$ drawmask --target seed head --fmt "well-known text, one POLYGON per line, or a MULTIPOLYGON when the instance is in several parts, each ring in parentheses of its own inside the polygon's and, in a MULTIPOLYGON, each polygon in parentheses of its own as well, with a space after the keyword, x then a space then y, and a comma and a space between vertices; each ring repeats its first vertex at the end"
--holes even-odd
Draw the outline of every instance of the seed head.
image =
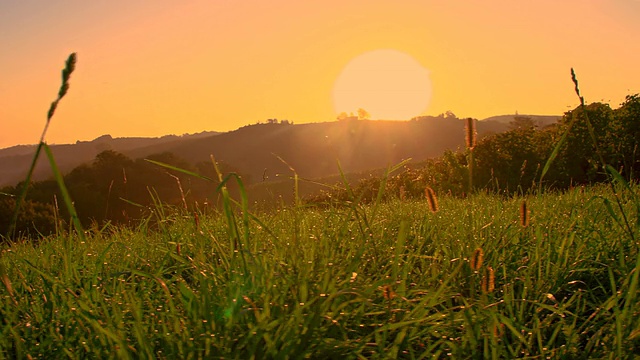
POLYGON ((470 261, 471 261, 470 265, 471 265, 472 270, 477 271, 481 268, 483 262, 483 258, 484 254, 482 248, 477 248, 474 252, 472 257, 470 261))
POLYGON ((466 124, 465 128, 466 132, 466 139, 465 137, 467 148, 472 149, 476 146, 477 138, 476 127, 475 120, 472 118, 468 118, 465 120, 466 124))
POLYGON ((520 207, 520 222, 522 227, 527 227, 529 223, 528 209, 527 206, 526 201, 527 200, 523 201, 520 207))
POLYGON ((392 286, 386 285, 382 287, 383 297, 384 298, 387 300, 391 300, 391 299, 395 298, 396 294, 391 287, 392 286))
POLYGON ((435 193, 433 189, 429 187, 426 187, 425 192, 425 194, 429 204, 431 212, 435 213, 439 210, 437 198, 435 193))
POLYGON ((500 323, 498 324, 494 324, 492 327, 492 331, 494 336, 501 339, 504 333, 504 324, 500 323))
POLYGON ((482 281, 482 291, 485 293, 490 293, 494 291, 495 289, 495 274, 494 270, 491 266, 487 266, 487 267, 483 276, 482 281))

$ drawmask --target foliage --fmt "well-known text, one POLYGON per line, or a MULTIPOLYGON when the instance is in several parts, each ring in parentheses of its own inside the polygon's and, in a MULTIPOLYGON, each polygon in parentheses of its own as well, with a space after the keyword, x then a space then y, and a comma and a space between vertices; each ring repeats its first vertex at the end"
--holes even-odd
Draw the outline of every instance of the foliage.
MULTIPOLYGON (((65 176, 64 180, 84 227, 109 222, 113 224, 136 225, 150 214, 149 207, 159 200, 165 204, 183 208, 204 210, 207 206, 215 206, 218 195, 212 190, 212 185, 200 179, 189 177, 182 173, 165 169, 141 159, 132 160, 125 155, 107 150, 97 155, 93 163, 79 166, 65 176)), ((55 180, 31 183, 24 207, 15 228, 24 235, 53 234, 58 227, 53 217, 48 215, 52 210, 44 210, 40 213, 32 209, 54 209, 62 198, 55 180)), ((212 164, 200 164, 196 167, 170 153, 148 155, 148 159, 195 171, 202 171, 203 175, 211 174, 212 164)), ((11 214, 12 198, 5 195, 6 199, 0 198, 4 205, 0 209, 0 214, 7 209, 7 214, 11 214)), ((14 187, 7 187, 2 191, 9 195, 18 194, 24 183, 14 187)), ((0 232, 6 233, 10 222, 0 222, 0 232)), ((64 209, 60 209, 60 219, 68 219, 69 213, 64 209)), ((224 164, 220 164, 222 171, 226 174, 233 170, 224 164)), ((230 185, 231 191, 236 192, 236 186, 230 185)))
MULTIPOLYGON (((640 95, 630 95, 618 109, 612 110, 607 104, 595 103, 569 111, 565 114, 557 125, 540 128, 528 117, 518 117, 511 124, 511 130, 480 139, 473 149, 474 172, 473 177, 474 189, 510 195, 518 193, 525 194, 545 188, 566 189, 577 185, 592 184, 609 180, 598 154, 602 154, 604 161, 628 180, 640 181, 640 95), (558 143, 560 147, 557 155, 544 177, 543 183, 539 183, 543 168, 558 143), (595 139, 590 135, 586 118, 592 123, 595 139), (566 141, 558 142, 566 131, 566 141)), ((468 192, 465 185, 469 176, 468 155, 470 148, 463 152, 446 151, 441 157, 424 161, 405 168, 404 172, 391 177, 387 185, 386 199, 394 193, 396 197, 413 198, 422 196, 425 187, 436 189, 441 193, 453 194, 457 196, 466 196, 468 192)), ((355 194, 363 201, 371 201, 379 186, 380 180, 368 179, 354 185, 355 194)), ((309 203, 342 202, 349 196, 345 188, 306 198, 309 203)))
POLYGON ((614 120, 611 125, 612 130, 604 143, 607 144, 607 152, 611 157, 611 162, 618 165, 622 172, 628 179, 632 178, 636 179, 640 177, 640 97, 637 93, 633 95, 628 95, 625 100, 618 109, 614 110, 613 118, 614 120))
POLYGON ((474 150, 476 164, 475 183, 478 188, 491 190, 497 192, 503 191, 509 193, 517 191, 525 191, 536 185, 536 181, 540 175, 540 168, 544 163, 550 151, 551 135, 550 131, 538 131, 532 126, 529 127, 518 127, 513 130, 487 138, 482 139, 474 150))

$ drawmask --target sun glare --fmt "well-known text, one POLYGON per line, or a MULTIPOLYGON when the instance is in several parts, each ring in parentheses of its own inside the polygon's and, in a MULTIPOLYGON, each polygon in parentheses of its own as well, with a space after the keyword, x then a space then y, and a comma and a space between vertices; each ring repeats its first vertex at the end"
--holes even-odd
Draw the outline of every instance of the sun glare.
POLYGON ((431 99, 432 89, 428 71, 416 60, 409 55, 396 50, 384 49, 365 53, 351 60, 345 67, 337 79, 333 91, 333 100, 336 113, 356 113, 359 108, 366 110, 370 115, 372 119, 397 120, 406 120, 421 114, 427 109, 431 99))

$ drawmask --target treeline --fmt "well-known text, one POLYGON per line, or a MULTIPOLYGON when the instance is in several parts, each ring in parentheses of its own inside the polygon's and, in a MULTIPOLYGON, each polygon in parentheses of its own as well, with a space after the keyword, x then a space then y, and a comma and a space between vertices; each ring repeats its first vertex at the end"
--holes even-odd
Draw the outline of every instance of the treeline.
MULTIPOLYGON (((617 110, 604 103, 594 103, 566 112, 558 123, 540 129, 529 117, 518 117, 510 124, 512 130, 481 138, 473 150, 473 189, 509 195, 528 192, 540 186, 546 189, 564 189, 574 186, 606 181, 608 176, 602 167, 602 161, 616 169, 625 179, 638 181, 640 177, 640 95, 629 95, 617 110), (566 137, 551 166, 540 183, 542 170, 565 132, 566 137), (587 117, 593 129, 588 128, 587 117)), ((402 172, 387 179, 384 197, 423 198, 427 186, 439 192, 464 197, 469 191, 469 149, 457 152, 446 151, 443 156, 406 167, 402 172)), ((307 203, 321 203, 350 200, 354 195, 363 202, 375 199, 382 182, 382 178, 371 178, 361 181, 352 189, 353 193, 343 190, 328 192, 307 198, 307 203)))
MULTIPOLYGON (((196 207, 203 210, 217 202, 216 182, 207 181, 156 165, 143 159, 132 159, 122 154, 108 150, 97 155, 92 163, 77 167, 64 177, 65 183, 81 221, 85 227, 104 224, 108 221, 118 225, 135 225, 150 214, 156 203, 184 208, 193 211, 196 207)), ((16 226, 16 233, 28 237, 34 237, 55 233, 68 222, 69 217, 55 179, 30 183, 26 199, 21 208, 16 226)), ((15 186, 0 189, 0 234, 4 235, 8 233, 18 196, 25 184, 21 183, 15 186)), ((204 162, 193 165, 171 153, 164 153, 146 157, 149 159, 200 174, 212 179, 218 179, 214 167, 210 162, 204 162)), ((234 170, 225 164, 218 164, 223 174, 234 170)), ((234 184, 230 181, 229 185, 233 188, 234 184)))

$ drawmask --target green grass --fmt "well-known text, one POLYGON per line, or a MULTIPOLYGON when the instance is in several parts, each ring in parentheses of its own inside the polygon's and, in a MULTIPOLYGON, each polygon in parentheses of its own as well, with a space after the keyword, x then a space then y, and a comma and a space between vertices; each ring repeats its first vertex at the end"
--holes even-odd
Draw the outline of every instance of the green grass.
MULTIPOLYGON (((550 357, 557 358, 629 357, 640 351, 640 307, 637 282, 638 248, 625 227, 618 224, 603 199, 611 200, 605 185, 562 193, 528 197, 529 226, 521 227, 519 211, 523 198, 506 199, 479 193, 465 199, 439 197, 439 212, 432 213, 426 200, 323 208, 286 208, 235 223, 239 208, 229 213, 198 214, 198 218, 156 208, 157 224, 131 229, 110 228, 89 231, 83 242, 75 233, 49 238, 36 244, 17 243, 1 252, 0 264, 0 358, 110 358, 330 358, 429 357, 480 358, 550 357), (472 270, 470 260, 477 248, 483 249, 484 261, 472 270), (495 271, 495 290, 487 291, 489 268, 495 271), (235 251, 234 238, 240 243, 235 251)), ((623 208, 630 219, 637 219, 637 204, 621 192, 623 208)), ((637 194, 638 186, 630 187, 637 194)))

